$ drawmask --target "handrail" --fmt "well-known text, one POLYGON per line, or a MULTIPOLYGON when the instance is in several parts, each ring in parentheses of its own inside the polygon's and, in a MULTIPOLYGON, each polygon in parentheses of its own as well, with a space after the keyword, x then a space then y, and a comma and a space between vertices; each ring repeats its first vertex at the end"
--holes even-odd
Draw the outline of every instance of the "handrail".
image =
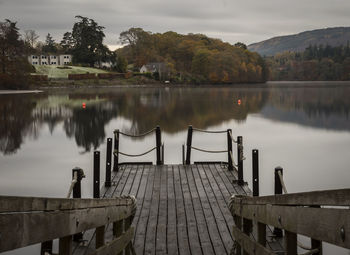
MULTIPOLYGON (((50 198, 28 197, 18 197, 0 196, 0 227, 1 231, 0 246, 0 252, 11 250, 60 238, 60 242, 68 243, 72 243, 72 235, 91 229, 103 227, 110 223, 117 222, 129 219, 131 222, 136 212, 136 200, 132 197, 123 197, 111 199, 64 199, 50 198)), ((63 245, 61 247, 71 247, 71 244, 67 246, 63 245)))
POLYGON ((320 242, 326 242, 349 249, 350 247, 350 238, 345 237, 345 233, 350 233, 350 210, 344 206, 350 206, 350 189, 308 192, 261 197, 235 196, 231 198, 230 206, 230 210, 235 220, 234 235, 240 246, 250 254, 249 247, 258 247, 264 251, 260 254, 270 254, 266 246, 266 236, 258 236, 258 241, 249 238, 249 234, 253 230, 248 225, 253 226, 252 221, 257 222, 258 232, 263 233, 267 224, 274 227, 285 230, 286 248, 287 254, 297 254, 290 251, 295 251, 298 244, 301 248, 311 250, 305 254, 312 254, 318 251, 318 247, 307 247, 297 242, 296 234, 304 235, 320 242), (332 208, 321 207, 321 206, 332 206, 332 208))

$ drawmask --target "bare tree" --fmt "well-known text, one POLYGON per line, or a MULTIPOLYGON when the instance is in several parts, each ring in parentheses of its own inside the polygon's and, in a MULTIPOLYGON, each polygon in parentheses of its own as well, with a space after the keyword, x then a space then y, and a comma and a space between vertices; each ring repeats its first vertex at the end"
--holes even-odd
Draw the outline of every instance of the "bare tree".
POLYGON ((29 45, 33 48, 34 48, 39 37, 39 35, 33 30, 26 30, 25 33, 24 37, 25 41, 25 42, 29 43, 29 45))

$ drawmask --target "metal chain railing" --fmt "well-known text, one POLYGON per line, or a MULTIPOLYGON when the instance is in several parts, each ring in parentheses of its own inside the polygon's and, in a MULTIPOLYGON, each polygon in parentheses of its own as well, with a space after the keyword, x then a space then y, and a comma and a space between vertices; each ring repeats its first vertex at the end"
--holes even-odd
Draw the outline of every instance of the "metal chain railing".
POLYGON ((227 133, 227 130, 221 131, 213 131, 200 129, 196 128, 192 128, 193 132, 194 131, 205 133, 227 133))
MULTIPOLYGON (((319 251, 319 249, 313 249, 310 247, 308 247, 298 241, 297 244, 301 249, 307 250, 309 251, 300 255, 310 255, 316 253, 320 252, 319 251)), ((282 188, 284 193, 287 194, 288 194, 288 192, 286 186, 284 182, 282 173, 281 171, 277 171, 282 188)))
POLYGON ((151 152, 157 148, 158 147, 154 147, 145 152, 140 154, 129 154, 119 151, 116 150, 112 153, 115 155, 120 154, 124 156, 131 157, 138 157, 143 156, 151 152))
POLYGON ((150 134, 156 130, 156 128, 154 128, 142 134, 137 134, 139 135, 133 134, 131 134, 125 133, 119 130, 116 130, 113 132, 115 133, 119 131, 119 134, 129 137, 134 137, 134 138, 146 136, 146 135, 150 134))

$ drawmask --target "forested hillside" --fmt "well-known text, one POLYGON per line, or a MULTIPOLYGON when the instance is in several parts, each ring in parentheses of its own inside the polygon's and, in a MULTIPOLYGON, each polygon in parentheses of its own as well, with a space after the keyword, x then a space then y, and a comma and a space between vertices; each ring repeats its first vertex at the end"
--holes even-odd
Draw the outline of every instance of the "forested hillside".
POLYGON ((292 35, 275 37, 267 40, 249 45, 248 49, 252 51, 257 52, 263 56, 272 56, 278 53, 287 51, 294 52, 301 52, 305 50, 309 45, 329 45, 333 47, 341 46, 342 45, 346 45, 349 40, 350 42, 350 27, 334 27, 336 28, 316 29, 318 30, 307 31, 297 34, 292 35))
POLYGON ((210 38, 202 34, 194 34, 182 35, 175 32, 157 33, 147 32, 140 28, 132 28, 120 34, 120 40, 125 46, 117 50, 118 57, 125 58, 128 62, 134 65, 135 70, 150 62, 158 62, 165 63, 166 69, 163 76, 175 82, 202 83, 226 83, 249 82, 265 82, 267 79, 267 71, 264 60, 256 53, 251 52, 247 50, 245 45, 240 43, 233 45, 225 43, 218 39, 210 38))
POLYGON ((307 47, 305 51, 299 53, 289 52, 285 52, 266 59, 271 71, 270 79, 275 80, 350 80, 350 48, 349 43, 345 46, 332 47, 330 46, 315 45, 307 47))

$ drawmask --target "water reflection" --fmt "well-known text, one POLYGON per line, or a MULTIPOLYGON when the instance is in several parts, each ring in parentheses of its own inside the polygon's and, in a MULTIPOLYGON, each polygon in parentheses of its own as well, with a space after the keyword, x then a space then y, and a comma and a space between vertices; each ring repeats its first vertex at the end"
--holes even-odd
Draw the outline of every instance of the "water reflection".
POLYGON ((157 88, 116 88, 77 90, 54 90, 38 95, 0 95, 0 151, 6 155, 16 153, 27 136, 38 140, 43 126, 47 125, 52 135, 57 126, 61 123, 67 138, 74 139, 77 145, 87 151, 97 148, 106 138, 105 127, 111 120, 120 117, 130 121, 130 125, 124 128, 131 133, 142 133, 157 125, 161 126, 163 131, 172 134, 185 130, 189 124, 204 129, 227 121, 234 120, 238 123, 244 122, 250 114, 258 114, 264 118, 272 119, 276 121, 293 123, 318 128, 350 131, 349 113, 350 107, 350 86, 313 86, 286 87, 269 85, 264 87, 196 88, 173 88, 169 89, 157 88), (86 103, 86 108, 82 108, 82 103, 86 103), (242 101, 238 106, 238 99, 242 101))

